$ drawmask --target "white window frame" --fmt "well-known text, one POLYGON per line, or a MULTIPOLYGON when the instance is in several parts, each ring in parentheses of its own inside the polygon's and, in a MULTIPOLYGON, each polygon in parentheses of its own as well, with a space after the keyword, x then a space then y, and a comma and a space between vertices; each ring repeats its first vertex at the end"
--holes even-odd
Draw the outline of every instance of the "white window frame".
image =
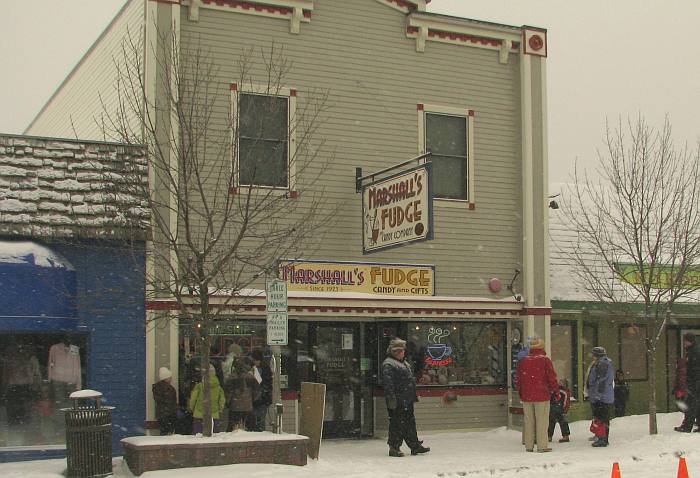
POLYGON ((268 86, 252 84, 245 85, 243 88, 235 83, 231 83, 230 107, 232 124, 231 135, 231 142, 235 145, 233 149, 232 168, 234 176, 234 184, 237 189, 253 188, 258 189, 276 190, 285 193, 296 192, 296 157, 297 153, 296 140, 296 123, 297 89, 288 87, 280 87, 273 90, 268 86), (283 187, 259 185, 240 184, 239 143, 239 113, 238 109, 241 94, 253 94, 287 98, 288 102, 287 115, 287 126, 288 130, 287 143, 287 186, 283 187))
POLYGON ((467 195, 466 199, 461 199, 441 198, 435 197, 433 201, 460 203, 467 204, 471 210, 475 208, 474 169, 474 121, 475 115, 474 110, 467 108, 462 108, 422 103, 419 103, 417 108, 418 118, 418 151, 420 155, 426 152, 426 113, 440 114, 465 118, 467 122, 467 174, 466 181, 467 195))

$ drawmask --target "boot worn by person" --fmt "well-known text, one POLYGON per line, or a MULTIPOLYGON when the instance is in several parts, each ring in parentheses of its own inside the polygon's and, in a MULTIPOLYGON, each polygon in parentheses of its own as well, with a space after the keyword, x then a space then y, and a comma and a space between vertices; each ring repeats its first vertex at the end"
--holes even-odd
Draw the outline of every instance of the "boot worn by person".
POLYGON ((552 448, 547 447, 540 449, 538 447, 538 452, 541 453, 551 452, 552 450, 552 448))
POLYGON ((592 447, 606 447, 608 446, 608 442, 607 438, 601 437, 599 438, 598 438, 592 443, 592 447))
POLYGON ((692 430, 693 429, 681 426, 676 426, 678 427, 674 427, 674 431, 686 433, 690 433, 692 430))
POLYGON ((417 447, 411 450, 411 455, 416 455, 426 453, 430 451, 430 448, 428 447, 423 447, 422 444, 417 447))
POLYGON ((401 457, 405 456, 403 452, 398 448, 394 448, 390 447, 389 450, 389 456, 392 457, 401 457))
POLYGON ((559 438, 559 443, 565 443, 570 442, 569 435, 564 435, 560 440, 559 438))

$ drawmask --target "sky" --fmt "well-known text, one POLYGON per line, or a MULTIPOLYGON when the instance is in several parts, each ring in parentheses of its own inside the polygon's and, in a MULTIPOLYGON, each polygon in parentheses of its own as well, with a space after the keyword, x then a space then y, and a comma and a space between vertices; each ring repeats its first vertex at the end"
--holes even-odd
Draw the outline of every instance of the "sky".
MULTIPOLYGON (((583 170, 595 167, 597 149, 601 148, 606 119, 614 123, 620 118, 643 116, 653 125, 660 125, 667 114, 673 126, 676 142, 694 145, 700 140, 700 122, 697 111, 700 100, 700 58, 694 33, 700 14, 700 0, 585 0, 432 0, 428 11, 512 25, 531 25, 548 29, 548 57, 547 62, 550 183, 569 181, 576 161, 583 170)), ((41 108, 122 6, 125 0, 1 0, 0 36, 0 133, 22 133, 41 108)))

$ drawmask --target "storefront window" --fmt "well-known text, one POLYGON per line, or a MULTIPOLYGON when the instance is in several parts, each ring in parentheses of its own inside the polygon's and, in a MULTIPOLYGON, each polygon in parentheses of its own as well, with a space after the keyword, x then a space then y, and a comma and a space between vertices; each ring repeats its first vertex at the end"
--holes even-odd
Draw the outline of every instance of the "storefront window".
POLYGON ((635 380, 647 380, 646 329, 637 325, 631 324, 629 325, 624 325, 620 327, 620 368, 624 371, 625 378, 635 380))
MULTIPOLYGON (((209 334, 211 338, 210 357, 210 362, 215 368, 220 383, 224 383, 225 369, 231 366, 235 358, 247 356, 255 349, 263 350, 265 356, 269 357, 266 341, 266 321, 232 319, 230 320, 222 320, 212 326, 209 334)), ((190 391, 199 380, 199 372, 202 353, 196 340, 196 325, 189 321, 181 321, 180 348, 180 379, 179 386, 181 399, 189 398, 190 391)))
POLYGON ((507 383, 506 370, 506 323, 482 322, 468 323, 408 323, 407 359, 413 366, 418 384, 426 386, 445 385, 503 385, 507 383))
POLYGON ((575 397, 577 393, 576 352, 576 326, 574 322, 552 322, 551 329, 551 357, 558 379, 566 379, 569 388, 573 393, 575 397))
POLYGON ((9 333, 0 335, 0 447, 18 447, 56 445, 65 444, 65 419, 61 409, 72 406, 69 394, 82 388, 85 381, 85 348, 86 340, 84 335, 52 333, 51 334, 9 333))

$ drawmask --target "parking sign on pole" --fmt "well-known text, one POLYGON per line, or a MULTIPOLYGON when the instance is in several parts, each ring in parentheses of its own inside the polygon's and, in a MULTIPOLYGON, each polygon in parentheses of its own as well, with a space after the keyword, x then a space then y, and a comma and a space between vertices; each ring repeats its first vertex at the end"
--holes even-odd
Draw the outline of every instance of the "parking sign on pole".
POLYGON ((278 279, 273 279, 266 282, 266 300, 267 322, 267 345, 288 345, 287 291, 287 283, 278 279))

